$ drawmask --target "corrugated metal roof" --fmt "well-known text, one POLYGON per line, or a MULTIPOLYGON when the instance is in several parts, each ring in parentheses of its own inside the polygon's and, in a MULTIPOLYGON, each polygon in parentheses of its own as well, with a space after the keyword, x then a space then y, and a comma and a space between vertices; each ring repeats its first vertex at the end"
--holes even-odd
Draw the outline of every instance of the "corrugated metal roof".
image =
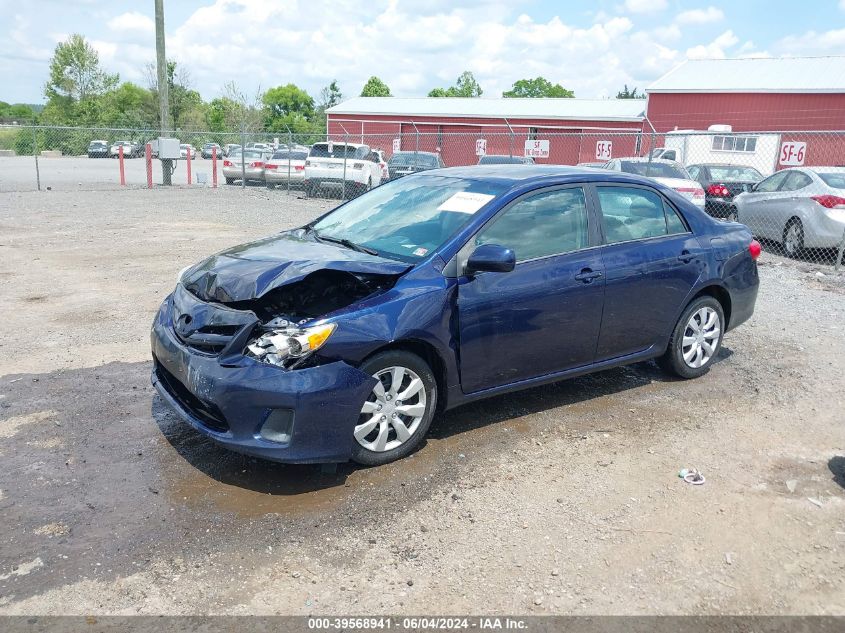
POLYGON ((687 60, 653 83, 645 90, 649 93, 682 92, 720 92, 743 93, 768 92, 775 93, 845 93, 845 56, 765 58, 717 59, 687 60))
POLYGON ((405 117, 430 116, 471 118, 544 119, 602 121, 640 121, 644 118, 645 100, 611 99, 600 100, 565 98, 411 98, 385 97, 355 97, 330 108, 326 111, 332 115, 388 115, 405 117))

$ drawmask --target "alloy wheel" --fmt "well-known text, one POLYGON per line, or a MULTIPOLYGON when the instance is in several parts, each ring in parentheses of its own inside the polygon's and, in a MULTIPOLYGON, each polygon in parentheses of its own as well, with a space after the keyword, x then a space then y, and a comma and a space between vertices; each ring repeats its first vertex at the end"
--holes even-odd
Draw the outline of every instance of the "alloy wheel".
POLYGON ((786 230, 784 237, 784 249, 788 255, 794 257, 800 252, 803 247, 803 230, 799 222, 793 221, 786 230))
POLYGON ((417 431, 427 410, 427 397, 423 381, 415 372, 406 367, 392 366, 379 371, 372 376, 378 381, 362 407, 357 426, 354 429, 354 437, 361 446, 373 452, 384 452, 392 450, 408 441, 417 431))
POLYGON ((699 368, 708 363, 715 352, 721 332, 721 323, 718 313, 711 308, 705 306, 692 314, 685 327, 682 343, 682 355, 685 363, 692 368, 699 368))

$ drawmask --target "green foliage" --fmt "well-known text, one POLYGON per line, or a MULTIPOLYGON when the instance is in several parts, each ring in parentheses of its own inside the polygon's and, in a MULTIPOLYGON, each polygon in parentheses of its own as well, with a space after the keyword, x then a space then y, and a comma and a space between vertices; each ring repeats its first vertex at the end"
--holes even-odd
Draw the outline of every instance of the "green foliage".
POLYGON ((455 85, 448 88, 434 88, 428 94, 429 97, 479 97, 484 93, 471 71, 464 71, 458 78, 455 85))
POLYGON ((363 87, 360 96, 365 97, 388 97, 392 96, 389 87, 379 78, 375 76, 371 76, 367 81, 363 87))
POLYGON ((105 73, 100 67, 98 54, 82 35, 73 34, 65 41, 57 45, 51 62, 49 78, 45 88, 45 96, 50 100, 57 97, 68 98, 74 102, 79 102, 91 97, 99 96, 117 84, 119 75, 105 73))
POLYGON ((617 99, 646 99, 646 93, 638 93, 637 87, 634 87, 633 90, 629 90, 627 84, 625 84, 623 90, 619 91, 616 96, 617 99))
POLYGON ((271 132, 287 132, 302 133, 311 131, 311 121, 315 114, 314 100, 307 92, 293 84, 289 84, 273 88, 264 93, 262 101, 267 110, 264 129, 271 132))
MULTIPOLYGON (((23 104, 9 104, 0 100, 0 121, 16 121, 20 123, 31 123, 37 119, 37 114, 29 105, 23 104)), ((11 148, 2 148, 6 150, 11 148)))
POLYGON ((504 92, 502 96, 506 98, 574 98, 574 92, 565 88, 559 84, 553 84, 548 80, 543 77, 539 77, 532 79, 520 79, 514 83, 511 90, 504 92))
POLYGON ((320 101, 318 107, 324 110, 334 106, 341 102, 343 98, 343 96, 337 84, 337 80, 335 79, 327 86, 322 89, 320 93, 320 101))
POLYGON ((150 91, 130 82, 125 82, 114 90, 104 95, 99 99, 100 111, 98 118, 98 124, 105 127, 121 127, 132 128, 147 127, 155 117, 158 105, 150 91))

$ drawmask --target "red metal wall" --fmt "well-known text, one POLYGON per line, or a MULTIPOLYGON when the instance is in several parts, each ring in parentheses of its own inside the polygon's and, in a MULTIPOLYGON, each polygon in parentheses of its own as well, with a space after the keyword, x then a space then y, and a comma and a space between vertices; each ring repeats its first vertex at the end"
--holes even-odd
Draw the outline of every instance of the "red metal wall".
POLYGON ((712 124, 730 124, 734 131, 837 130, 845 130, 845 94, 696 93, 654 93, 648 97, 648 119, 658 132, 679 129, 705 130, 712 124))

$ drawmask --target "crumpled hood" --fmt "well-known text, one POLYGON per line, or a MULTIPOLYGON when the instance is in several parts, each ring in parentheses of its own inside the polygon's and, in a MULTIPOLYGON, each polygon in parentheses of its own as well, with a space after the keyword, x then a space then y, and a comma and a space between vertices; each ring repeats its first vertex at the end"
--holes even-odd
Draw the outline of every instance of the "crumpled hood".
POLYGON ((345 271, 351 273, 397 275, 404 273, 410 268, 408 264, 352 250, 342 246, 318 241, 308 236, 304 230, 297 229, 231 248, 212 256, 189 269, 182 275, 181 282, 192 294, 203 300, 230 303, 260 298, 270 290, 301 280, 307 275, 322 270, 345 271))

